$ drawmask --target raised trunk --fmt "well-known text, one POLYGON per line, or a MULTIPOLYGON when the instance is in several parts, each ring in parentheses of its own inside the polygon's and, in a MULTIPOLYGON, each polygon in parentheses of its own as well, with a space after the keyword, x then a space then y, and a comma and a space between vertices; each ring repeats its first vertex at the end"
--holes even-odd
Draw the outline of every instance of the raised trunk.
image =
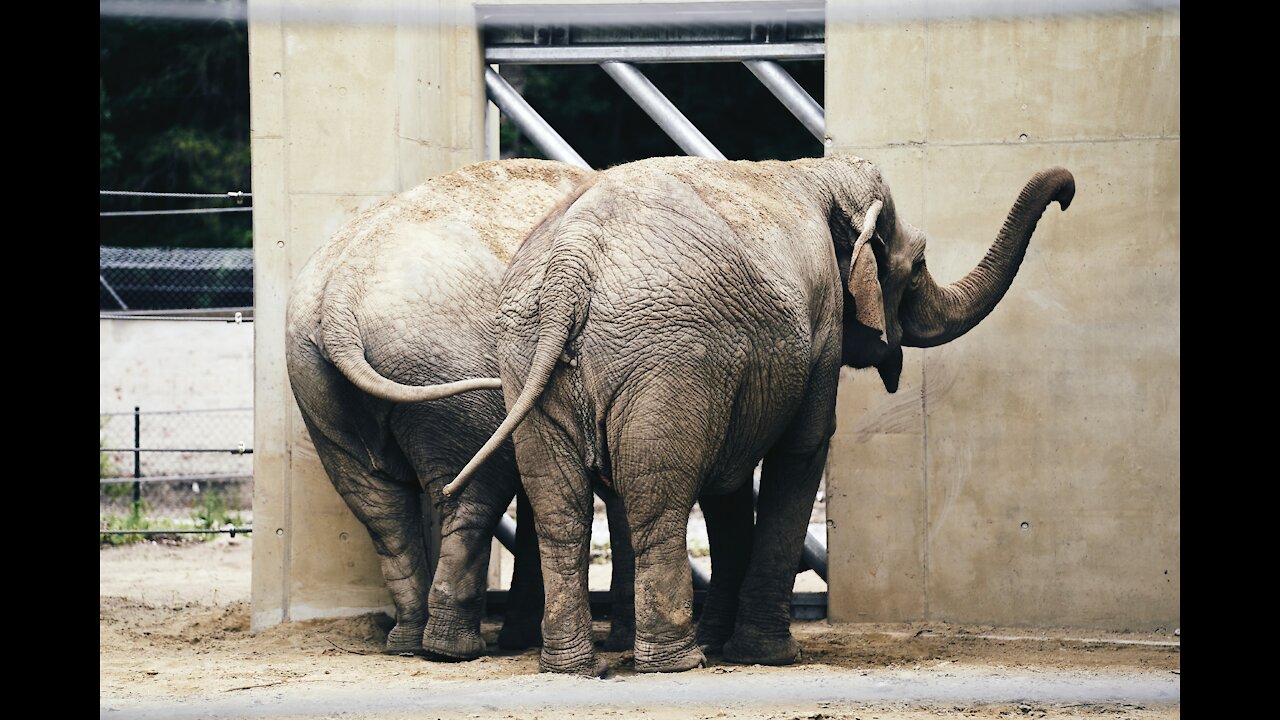
POLYGON ((905 295, 900 313, 903 332, 902 345, 915 347, 931 347, 951 341, 973 328, 993 310, 1010 286, 1019 268, 1038 221, 1051 202, 1056 200, 1064 211, 1069 207, 1075 191, 1074 177, 1066 168, 1053 167, 1038 173, 1026 184, 1009 213, 995 241, 982 260, 962 279, 948 286, 938 286, 926 269, 922 269, 916 288, 905 295))

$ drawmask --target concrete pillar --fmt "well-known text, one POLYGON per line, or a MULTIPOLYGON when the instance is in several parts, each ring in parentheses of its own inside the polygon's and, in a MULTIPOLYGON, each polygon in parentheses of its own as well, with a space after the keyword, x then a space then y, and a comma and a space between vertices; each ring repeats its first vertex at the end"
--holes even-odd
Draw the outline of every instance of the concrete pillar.
MULTIPOLYGON (((259 15, 280 5, 250 2, 251 147, 254 196, 255 343, 254 347, 255 473, 252 627, 255 631, 281 621, 360 613, 392 607, 367 532, 345 506, 325 476, 292 397, 284 367, 284 316, 290 283, 312 252, 346 221, 384 196, 410 188, 430 177, 486 158, 485 106, 480 49, 471 3, 454 0, 402 3, 403 21, 383 25, 304 23, 259 15), (417 22, 417 10, 442 22, 417 22)), ((345 0, 309 0, 308 7, 353 7, 345 0)))
POLYGON ((939 282, 956 281, 982 257, 1026 179, 1042 168, 1060 163, 1074 173, 1078 191, 1067 213, 1053 205, 1043 216, 1012 289, 991 315, 967 335, 937 349, 906 349, 900 390, 888 396, 873 371, 845 371, 841 382, 837 430, 827 472, 832 621, 940 621, 1141 630, 1178 627, 1180 614, 1179 244, 1180 240, 1179 13, 1166 12, 872 23, 836 22, 854 15, 860 3, 834 0, 828 3, 826 113, 828 151, 863 155, 883 168, 902 217, 929 233, 928 267, 939 282))

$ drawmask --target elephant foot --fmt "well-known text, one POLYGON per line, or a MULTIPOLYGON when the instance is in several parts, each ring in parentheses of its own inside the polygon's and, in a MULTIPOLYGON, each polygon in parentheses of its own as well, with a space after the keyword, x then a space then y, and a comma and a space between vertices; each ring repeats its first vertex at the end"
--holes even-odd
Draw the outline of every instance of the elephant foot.
POLYGON ((739 629, 723 646, 722 655, 726 661, 738 664, 785 665, 796 663, 800 660, 801 654, 799 646, 789 632, 784 636, 766 636, 753 633, 745 633, 739 629))
POLYGON ((687 643, 658 645, 637 639, 635 654, 635 669, 636 673, 681 672, 708 665, 703 651, 690 638, 687 643))
POLYGON ((539 618, 531 620, 507 618, 497 637, 497 644, 500 649, 507 650, 522 650, 543 645, 539 618))
POLYGON ((480 656, 486 650, 486 644, 476 629, 462 629, 455 627, 445 627, 444 622, 437 622, 434 616, 428 622, 425 630, 421 637, 421 646, 424 654, 430 659, 444 661, 463 661, 472 660, 480 656))
POLYGON ((634 609, 629 616, 625 614, 611 618, 609 633, 603 644, 603 650, 611 652, 620 652, 632 650, 635 644, 635 630, 634 609))
POLYGON ((609 668, 608 662, 604 659, 599 657, 593 652, 581 660, 574 662, 566 662, 563 656, 549 655, 545 648, 539 657, 539 671, 543 672, 569 674, 597 678, 603 678, 607 676, 609 668))
POLYGON ((695 641, 705 654, 709 656, 718 656, 722 654, 726 643, 731 636, 733 628, 732 623, 724 624, 708 621, 704 614, 703 621, 698 624, 696 632, 695 641))
POLYGON ((410 656, 423 654, 422 640, 423 636, 423 624, 412 625, 400 624, 398 623, 389 631, 383 653, 389 655, 410 656))

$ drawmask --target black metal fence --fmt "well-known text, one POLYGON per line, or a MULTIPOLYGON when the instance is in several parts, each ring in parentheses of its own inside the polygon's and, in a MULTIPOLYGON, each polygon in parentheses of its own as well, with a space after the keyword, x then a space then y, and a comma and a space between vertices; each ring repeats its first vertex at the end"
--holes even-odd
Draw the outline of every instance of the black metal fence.
POLYGON ((164 525, 163 529, 241 527, 250 525, 252 508, 252 407, 204 410, 135 410, 100 414, 100 530, 123 529, 142 529, 151 524, 164 525))

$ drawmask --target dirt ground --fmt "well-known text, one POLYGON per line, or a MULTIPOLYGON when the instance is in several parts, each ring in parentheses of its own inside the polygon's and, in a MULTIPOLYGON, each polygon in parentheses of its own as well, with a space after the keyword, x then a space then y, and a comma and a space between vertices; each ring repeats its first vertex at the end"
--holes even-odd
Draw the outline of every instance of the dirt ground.
MULTIPOLYGON (((100 718, 343 718, 352 720, 410 718, 521 718, 582 720, 588 718, 747 718, 759 720, 915 720, 945 716, 973 718, 1175 718, 1180 716, 1180 638, 1171 634, 1143 635, 1018 628, 967 627, 936 623, 902 625, 795 622, 793 628, 803 648, 803 663, 789 667, 735 666, 714 659, 707 668, 671 675, 635 675, 629 654, 605 653, 612 666, 609 679, 601 680, 538 674, 536 651, 491 654, 470 663, 441 663, 379 654, 391 619, 383 615, 287 623, 253 634, 249 632, 251 537, 221 538, 210 542, 176 546, 151 543, 100 550, 100 718)), ((492 644, 499 625, 495 617, 483 627, 492 644)))

